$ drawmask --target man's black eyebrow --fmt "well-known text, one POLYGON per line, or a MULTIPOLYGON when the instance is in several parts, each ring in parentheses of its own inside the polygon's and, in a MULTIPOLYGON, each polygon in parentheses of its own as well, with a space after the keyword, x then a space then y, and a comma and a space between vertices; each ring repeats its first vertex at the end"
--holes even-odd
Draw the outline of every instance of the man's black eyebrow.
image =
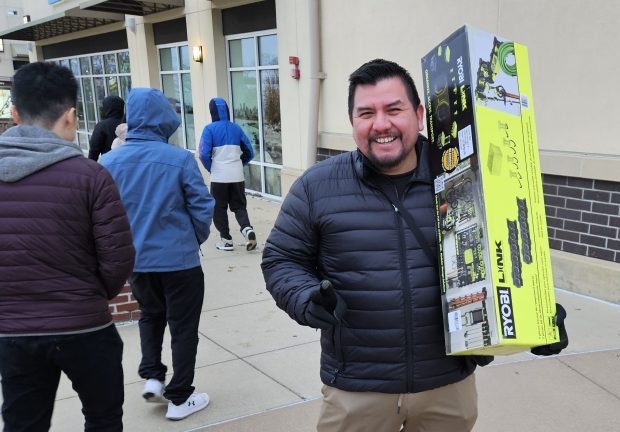
MULTIPOLYGON (((395 106, 403 104, 403 100, 399 99, 397 99, 397 100, 388 104, 387 103, 387 107, 395 107, 395 106)), ((355 108, 355 112, 358 112, 366 110, 372 110, 372 108, 363 106, 360 106, 355 108)))

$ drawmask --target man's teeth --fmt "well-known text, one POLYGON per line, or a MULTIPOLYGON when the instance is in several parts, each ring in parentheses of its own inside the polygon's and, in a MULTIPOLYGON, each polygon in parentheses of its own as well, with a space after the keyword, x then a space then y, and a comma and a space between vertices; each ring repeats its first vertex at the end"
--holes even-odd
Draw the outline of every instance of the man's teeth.
POLYGON ((386 137, 376 138, 375 141, 379 143, 388 143, 394 141, 396 138, 392 136, 390 137, 386 137))

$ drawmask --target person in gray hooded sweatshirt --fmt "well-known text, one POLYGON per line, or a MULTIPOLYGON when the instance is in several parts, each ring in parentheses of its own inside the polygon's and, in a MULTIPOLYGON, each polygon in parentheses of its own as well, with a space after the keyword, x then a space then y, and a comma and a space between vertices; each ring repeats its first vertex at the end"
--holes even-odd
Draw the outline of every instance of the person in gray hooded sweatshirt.
POLYGON ((123 431, 122 421, 124 395, 122 361, 123 343, 112 321, 107 302, 117 295, 132 271, 135 254, 129 222, 117 188, 109 173, 99 164, 86 158, 74 142, 77 126, 76 110, 77 83, 70 70, 51 63, 38 63, 23 66, 15 74, 11 91, 13 118, 17 124, 0 136, 0 272, 0 374, 2 379, 4 431, 49 431, 60 374, 65 372, 82 403, 86 431, 123 431))

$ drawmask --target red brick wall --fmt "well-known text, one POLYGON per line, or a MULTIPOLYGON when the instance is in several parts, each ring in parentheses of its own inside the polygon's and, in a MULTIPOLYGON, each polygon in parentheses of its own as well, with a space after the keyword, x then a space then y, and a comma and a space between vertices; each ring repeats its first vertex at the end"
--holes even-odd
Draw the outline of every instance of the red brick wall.
POLYGON ((113 299, 109 301, 109 308, 114 322, 137 321, 140 317, 140 313, 138 303, 132 294, 130 285, 127 282, 120 293, 113 299))

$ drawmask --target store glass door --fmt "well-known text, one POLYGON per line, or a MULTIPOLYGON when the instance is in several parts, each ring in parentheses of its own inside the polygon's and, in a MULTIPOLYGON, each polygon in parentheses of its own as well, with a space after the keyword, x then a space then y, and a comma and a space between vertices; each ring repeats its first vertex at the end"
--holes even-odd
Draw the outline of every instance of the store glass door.
POLYGON ((232 103, 232 120, 241 126, 252 143, 255 155, 253 161, 245 167, 245 175, 246 189, 276 199, 281 197, 282 142, 281 135, 279 76, 277 46, 277 35, 273 31, 231 36, 227 38, 227 51, 229 78, 229 92, 232 103))

